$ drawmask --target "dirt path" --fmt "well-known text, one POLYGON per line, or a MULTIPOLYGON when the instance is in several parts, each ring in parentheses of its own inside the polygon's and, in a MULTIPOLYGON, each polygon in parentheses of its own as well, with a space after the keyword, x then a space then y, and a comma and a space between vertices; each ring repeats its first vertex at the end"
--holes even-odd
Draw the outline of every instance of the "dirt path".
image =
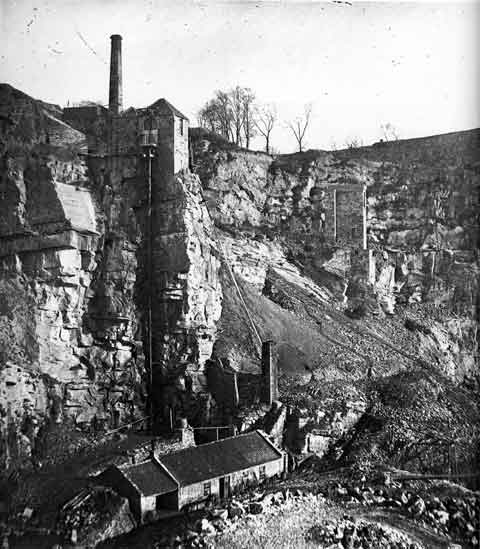
POLYGON ((422 544, 429 549, 439 549, 448 548, 450 544, 444 537, 436 534, 430 530, 423 527, 417 524, 408 518, 401 515, 392 513, 386 510, 371 509, 370 511, 361 509, 354 514, 359 517, 384 523, 406 534, 414 540, 422 544))

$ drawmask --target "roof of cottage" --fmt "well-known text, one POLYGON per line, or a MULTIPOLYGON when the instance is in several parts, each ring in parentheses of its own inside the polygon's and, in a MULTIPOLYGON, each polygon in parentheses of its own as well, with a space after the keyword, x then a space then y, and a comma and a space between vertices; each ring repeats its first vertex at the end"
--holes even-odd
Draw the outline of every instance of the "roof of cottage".
POLYGON ((144 496, 159 495, 175 491, 178 487, 176 482, 169 476, 158 462, 154 458, 144 462, 132 465, 123 466, 119 468, 123 474, 138 491, 144 496))
POLYGON ((244 434, 197 446, 184 449, 157 458, 178 482, 180 486, 184 486, 226 475, 277 460, 282 457, 282 453, 258 431, 244 434))

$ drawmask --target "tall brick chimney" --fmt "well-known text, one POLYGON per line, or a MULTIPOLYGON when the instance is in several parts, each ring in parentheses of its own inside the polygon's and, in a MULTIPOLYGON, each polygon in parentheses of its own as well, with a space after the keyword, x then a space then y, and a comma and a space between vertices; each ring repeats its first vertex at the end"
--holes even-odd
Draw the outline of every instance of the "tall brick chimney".
POLYGON ((109 87, 109 109, 113 114, 117 114, 122 110, 123 104, 122 77, 122 37, 117 34, 110 36, 111 42, 110 80, 109 87))
POLYGON ((271 406, 274 400, 278 400, 278 378, 277 363, 273 356, 273 341, 268 341, 262 342, 261 367, 262 365, 263 391, 263 402, 271 406))

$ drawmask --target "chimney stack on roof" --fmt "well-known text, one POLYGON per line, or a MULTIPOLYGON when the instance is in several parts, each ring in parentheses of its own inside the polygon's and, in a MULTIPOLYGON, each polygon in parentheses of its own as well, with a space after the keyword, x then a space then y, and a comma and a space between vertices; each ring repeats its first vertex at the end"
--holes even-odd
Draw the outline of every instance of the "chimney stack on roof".
POLYGON ((122 111, 123 103, 122 78, 122 37, 116 34, 111 36, 111 51, 110 72, 109 95, 109 110, 114 114, 118 114, 122 111))

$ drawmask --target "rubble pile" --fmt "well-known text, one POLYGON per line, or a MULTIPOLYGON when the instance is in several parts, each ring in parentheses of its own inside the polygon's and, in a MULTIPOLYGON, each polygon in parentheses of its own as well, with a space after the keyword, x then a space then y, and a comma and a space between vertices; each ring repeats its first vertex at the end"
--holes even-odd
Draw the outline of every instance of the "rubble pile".
POLYGON ((373 549, 377 548, 388 549, 422 549, 423 545, 413 541, 407 536, 390 527, 381 524, 363 520, 356 520, 352 517, 345 516, 342 520, 328 520, 321 523, 310 528, 306 535, 306 541, 317 543, 322 547, 349 548, 358 548, 373 549))
POLYGON ((361 485, 346 485, 340 484, 327 488, 328 493, 348 504, 367 506, 379 506, 397 510, 411 518, 420 524, 448 537, 465 541, 472 547, 479 547, 480 509, 480 494, 466 491, 464 496, 455 496, 449 495, 440 497, 430 492, 413 493, 417 490, 408 490, 395 482, 392 486, 376 487, 361 485))
POLYGON ((136 522, 131 514, 128 501, 120 496, 110 489, 102 487, 91 487, 83 490, 61 508, 58 529, 65 539, 73 544, 79 544, 90 547, 94 547, 102 541, 128 532, 136 527, 136 522))
POLYGON ((233 531, 240 527, 240 521, 254 520, 260 515, 268 511, 274 513, 285 505, 301 505, 303 501, 308 500, 323 502, 323 497, 305 493, 300 490, 283 489, 278 491, 266 493, 256 492, 242 498, 236 498, 230 501, 226 507, 214 507, 207 512, 204 517, 191 521, 183 530, 166 532, 153 546, 157 549, 178 545, 182 545, 189 548, 211 547, 214 537, 228 531, 233 531))

